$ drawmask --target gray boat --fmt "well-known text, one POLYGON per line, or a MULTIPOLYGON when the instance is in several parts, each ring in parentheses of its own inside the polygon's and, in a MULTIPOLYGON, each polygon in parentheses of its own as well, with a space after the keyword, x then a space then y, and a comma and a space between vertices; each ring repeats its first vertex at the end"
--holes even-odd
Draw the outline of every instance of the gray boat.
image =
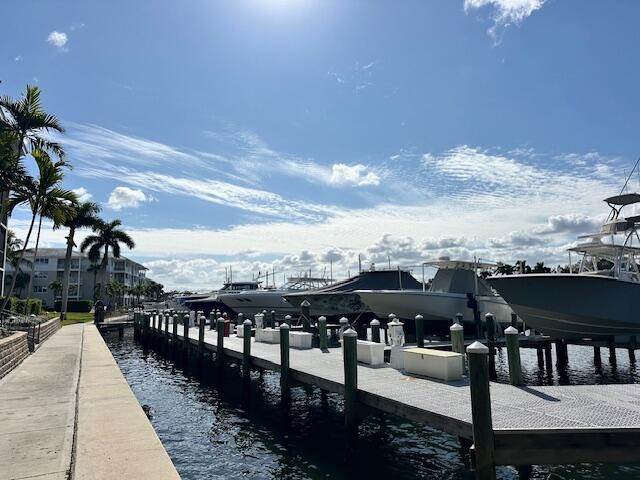
POLYGON ((496 289, 528 326, 554 337, 572 339, 590 338, 625 341, 640 335, 640 273, 638 265, 640 261, 640 238, 638 231, 640 224, 640 216, 621 217, 621 210, 627 206, 640 203, 640 193, 627 193, 605 199, 612 211, 599 232, 580 237, 581 242, 569 251, 581 256, 578 273, 531 274, 489 277, 488 281, 496 289))

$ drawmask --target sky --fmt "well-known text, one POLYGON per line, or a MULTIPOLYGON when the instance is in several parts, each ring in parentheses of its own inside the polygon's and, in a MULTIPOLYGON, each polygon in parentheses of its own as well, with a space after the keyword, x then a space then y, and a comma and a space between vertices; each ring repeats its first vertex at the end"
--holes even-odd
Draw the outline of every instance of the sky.
MULTIPOLYGON (((7 0, 2 7, 6 17, 0 49, 0 95, 19 96, 27 83, 40 86, 45 110, 58 116, 67 130, 59 137, 74 168, 66 173, 64 186, 101 205, 104 218, 120 218, 138 246, 124 254, 149 266, 149 276, 168 287, 207 290, 219 287, 229 265, 239 281, 275 268, 276 279, 305 270, 342 276, 358 270, 358 254, 364 264, 413 266, 444 256, 463 259, 567 263, 566 250, 580 234, 596 229, 607 211, 602 199, 619 192, 638 155, 640 3, 630 0, 283 0, 87 1, 7 0)), ((29 213, 23 209, 15 211, 9 226, 24 237, 29 213)), ((44 228, 42 246, 63 246, 65 232, 44 228)))

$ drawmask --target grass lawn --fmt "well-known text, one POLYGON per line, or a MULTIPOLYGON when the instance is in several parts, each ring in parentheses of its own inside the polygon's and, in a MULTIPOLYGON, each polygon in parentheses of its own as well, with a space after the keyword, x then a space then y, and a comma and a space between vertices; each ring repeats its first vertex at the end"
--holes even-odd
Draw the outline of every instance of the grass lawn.
MULTIPOLYGON (((79 323, 89 322, 93 322, 94 318, 94 314, 90 312, 68 312, 66 320, 62 321, 62 326, 74 324, 79 323)), ((56 316, 59 316, 59 312, 51 312, 50 316, 53 314, 52 318, 56 316)))

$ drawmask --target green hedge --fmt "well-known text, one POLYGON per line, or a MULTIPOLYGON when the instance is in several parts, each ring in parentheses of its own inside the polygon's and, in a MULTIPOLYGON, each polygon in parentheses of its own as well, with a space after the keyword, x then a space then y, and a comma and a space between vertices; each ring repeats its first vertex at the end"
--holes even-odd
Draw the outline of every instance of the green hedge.
MULTIPOLYGON (((80 312, 85 313, 90 312, 93 306, 93 302, 89 300, 68 300, 67 305, 67 312, 80 312)), ((61 311, 61 300, 56 300, 55 303, 55 311, 61 311)))
MULTIPOLYGON (((13 312, 24 315, 28 315, 32 314, 36 315, 40 315, 42 311, 42 300, 38 299, 33 299, 27 300, 23 299, 19 299, 15 297, 10 297, 9 301, 6 308, 13 312)), ((4 297, 0 301, 4 303, 4 297)))

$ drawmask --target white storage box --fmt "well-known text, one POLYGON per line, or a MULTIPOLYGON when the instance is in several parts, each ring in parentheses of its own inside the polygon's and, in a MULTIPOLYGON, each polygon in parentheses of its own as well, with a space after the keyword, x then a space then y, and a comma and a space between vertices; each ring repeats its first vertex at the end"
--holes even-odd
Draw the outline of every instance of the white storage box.
POLYGON ((357 360, 360 362, 372 365, 379 365, 384 363, 384 344, 375 342, 358 340, 357 343, 357 360))
MULTIPOLYGON (((242 325, 238 325, 236 326, 235 327, 235 332, 237 336, 238 337, 243 338, 244 330, 244 326, 242 325)), ((233 329, 233 326, 232 327, 233 329)))
POLYGON ((264 329, 257 329, 255 335, 255 342, 261 342, 273 344, 280 344, 280 329, 266 328, 264 329))
POLYGON ((300 349, 312 349, 312 344, 313 334, 308 332, 299 332, 293 331, 289 333, 290 337, 290 347, 300 349))
POLYGON ((441 351, 432 349, 418 348, 409 348, 404 351, 405 372, 440 379, 446 381, 461 380, 463 372, 463 358, 462 354, 448 351, 441 351))

